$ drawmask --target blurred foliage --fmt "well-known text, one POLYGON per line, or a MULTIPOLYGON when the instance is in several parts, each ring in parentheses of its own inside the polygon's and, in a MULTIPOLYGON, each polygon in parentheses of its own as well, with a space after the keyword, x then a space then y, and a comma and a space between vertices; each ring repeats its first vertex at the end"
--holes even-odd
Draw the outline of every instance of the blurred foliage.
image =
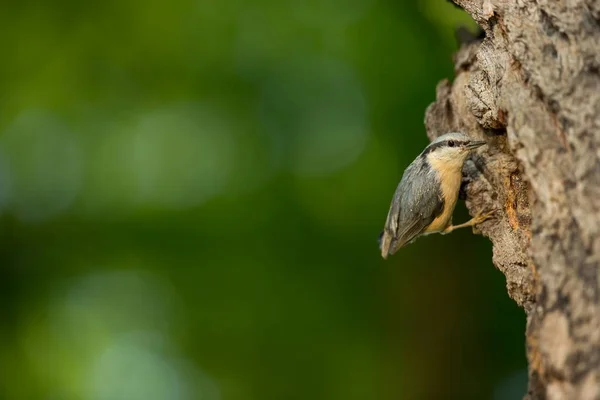
MULTIPOLYGON (((465 14, 447 1, 396 2, 387 0, 326 1, 155 0, 55 1, 6 2, 0 6, 0 209, 0 399, 180 400, 357 399, 512 399, 524 393, 523 313, 506 296, 503 277, 492 265, 489 241, 466 230, 449 235, 424 237, 384 263, 380 258, 376 240, 386 216, 391 196, 406 164, 427 144, 422 120, 438 80, 452 76, 453 29, 460 23, 473 26, 465 14)), ((469 217, 463 207, 454 220, 469 217)))

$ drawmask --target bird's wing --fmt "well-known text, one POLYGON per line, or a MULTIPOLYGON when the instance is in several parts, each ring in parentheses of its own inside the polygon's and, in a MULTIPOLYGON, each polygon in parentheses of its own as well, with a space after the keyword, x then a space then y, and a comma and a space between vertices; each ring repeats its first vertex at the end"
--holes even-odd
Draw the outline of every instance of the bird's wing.
POLYGON ((415 239, 419 235, 432 223, 434 219, 442 213, 444 206, 444 201, 440 191, 436 176, 432 173, 422 173, 426 171, 415 171, 408 167, 402 179, 403 181, 398 187, 394 197, 394 202, 398 207, 396 215, 397 221, 394 221, 397 228, 394 237, 395 244, 394 247, 398 249, 415 239), (403 190, 399 190, 402 186, 403 190))
POLYGON ((409 225, 404 227, 398 234, 396 240, 396 248, 398 249, 404 246, 412 241, 423 232, 426 227, 435 219, 433 218, 427 219, 419 218, 415 218, 409 225))

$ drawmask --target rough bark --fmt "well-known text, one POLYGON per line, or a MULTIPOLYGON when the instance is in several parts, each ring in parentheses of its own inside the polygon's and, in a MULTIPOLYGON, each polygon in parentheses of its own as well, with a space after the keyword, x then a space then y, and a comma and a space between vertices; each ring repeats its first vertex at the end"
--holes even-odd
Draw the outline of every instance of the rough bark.
POLYGON ((429 136, 433 138, 445 132, 463 130, 477 137, 486 137, 490 145, 465 163, 467 205, 472 215, 498 209, 495 219, 480 224, 480 231, 493 242, 493 262, 506 276, 508 294, 525 310, 527 317, 526 345, 529 364, 529 386, 526 399, 600 399, 600 41, 600 0, 551 1, 547 0, 455 0, 456 4, 466 10, 484 31, 486 37, 463 44, 455 58, 455 79, 453 83, 443 81, 437 87, 437 101, 428 108, 425 120, 429 136))

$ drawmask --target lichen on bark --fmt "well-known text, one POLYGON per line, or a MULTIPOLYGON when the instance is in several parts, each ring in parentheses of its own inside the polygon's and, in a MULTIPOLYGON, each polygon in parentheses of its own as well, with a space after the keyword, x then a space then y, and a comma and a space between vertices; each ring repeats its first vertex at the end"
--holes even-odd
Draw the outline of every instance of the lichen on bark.
POLYGON ((444 81, 438 84, 436 101, 426 110, 425 122, 430 139, 450 131, 465 131, 476 137, 485 137, 489 145, 466 162, 464 170, 468 207, 472 215, 497 209, 495 218, 481 224, 478 229, 493 242, 493 262, 506 276, 508 294, 525 310, 527 317, 526 343, 530 378, 527 399, 600 399, 600 0, 574 0, 567 2, 554 2, 546 0, 456 0, 456 4, 468 12, 485 32, 484 38, 464 44, 455 56, 455 77, 453 82, 444 81))

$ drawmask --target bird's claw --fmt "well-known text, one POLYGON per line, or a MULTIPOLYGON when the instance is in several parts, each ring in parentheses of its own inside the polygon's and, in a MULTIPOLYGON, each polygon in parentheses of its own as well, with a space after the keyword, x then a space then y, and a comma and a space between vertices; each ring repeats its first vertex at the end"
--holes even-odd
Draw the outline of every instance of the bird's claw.
POLYGON ((476 225, 481 223, 489 219, 499 211, 499 210, 496 209, 482 214, 481 214, 474 218, 474 225, 476 225))

